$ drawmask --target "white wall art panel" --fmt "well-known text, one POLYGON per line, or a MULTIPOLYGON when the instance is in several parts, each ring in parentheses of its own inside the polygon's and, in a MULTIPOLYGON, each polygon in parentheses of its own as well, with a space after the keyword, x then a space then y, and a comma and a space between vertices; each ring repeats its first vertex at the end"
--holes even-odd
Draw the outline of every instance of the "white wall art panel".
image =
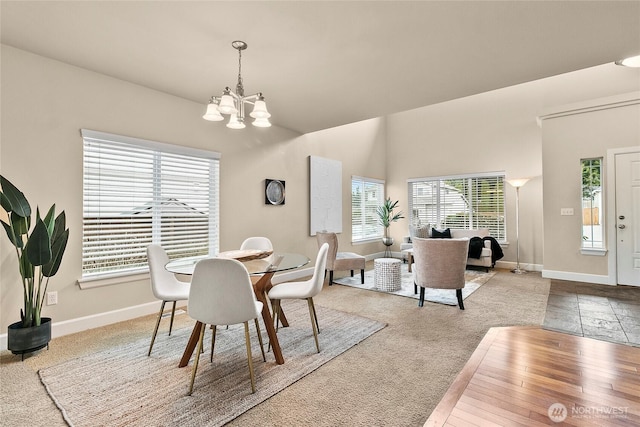
POLYGON ((322 158, 310 155, 310 235, 314 237, 317 231, 329 231, 338 233, 342 233, 342 165, 340 161, 322 158))

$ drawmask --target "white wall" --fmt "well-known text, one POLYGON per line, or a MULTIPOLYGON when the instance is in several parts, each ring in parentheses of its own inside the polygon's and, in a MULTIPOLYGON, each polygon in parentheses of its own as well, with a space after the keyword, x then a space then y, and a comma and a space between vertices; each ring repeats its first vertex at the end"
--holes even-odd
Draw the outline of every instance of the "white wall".
MULTIPOLYGON (((581 159, 603 157, 603 179, 605 198, 603 212, 606 216, 608 204, 614 199, 605 193, 607 188, 606 171, 614 166, 607 164, 607 150, 616 148, 637 147, 640 151, 640 92, 627 95, 593 100, 580 105, 560 106, 553 112, 553 116, 542 120, 544 189, 545 242, 544 246, 545 276, 573 280, 582 280, 609 284, 609 252, 602 256, 595 256, 581 253, 582 220, 581 189, 581 159), (574 216, 560 216, 560 208, 573 208, 574 216), (636 100, 631 105, 620 106, 614 102, 625 99, 636 100)), ((604 217, 608 230, 616 219, 604 217)), ((610 279, 615 283, 615 276, 610 279)))
MULTIPOLYGON (((574 129, 573 141, 557 140, 569 148, 556 150, 551 142, 543 144, 534 118, 545 107, 639 89, 640 77, 618 67, 602 70, 587 70, 406 112, 300 136, 284 128, 229 130, 221 124, 200 119, 205 106, 2 45, 1 86, 0 172, 21 188, 32 203, 47 207, 54 202, 67 213, 71 236, 60 271, 51 281, 50 290, 59 291, 59 305, 45 307, 43 315, 53 317, 54 325, 111 312, 115 314, 103 318, 114 321, 129 313, 152 312, 155 308, 147 279, 81 291, 75 281, 81 276, 82 200, 82 143, 78 129, 84 128, 221 152, 220 249, 234 249, 249 235, 268 235, 278 250, 302 252, 314 260, 317 249, 315 239, 309 236, 308 155, 315 155, 343 162, 343 231, 340 240, 341 249, 369 255, 384 250, 379 242, 357 245, 350 245, 350 180, 352 175, 387 179, 387 195, 400 201, 403 211, 407 206, 407 182, 408 178, 504 170, 508 177, 534 177, 521 191, 521 262, 538 267, 544 263, 560 269, 592 271, 588 261, 577 264, 558 264, 559 260, 543 259, 543 250, 569 237, 563 232, 546 234, 543 246, 543 202, 542 189, 543 157, 552 171, 566 165, 552 163, 554 155, 577 159, 584 154, 571 151, 579 148, 581 133, 574 129), (286 205, 265 206, 263 192, 265 177, 286 180, 286 205)), ((22 298, 14 251, 6 238, 0 238, 0 334, 11 323, 18 319, 22 298)), ((509 246, 504 260, 515 262, 514 189, 507 187, 507 215, 509 246)), ((390 232, 397 242, 408 233, 406 220, 391 225, 390 232)), ((552 172, 550 185, 563 186, 567 177, 554 178, 552 172)), ((602 153, 609 141, 593 152, 602 153)), ((605 274, 599 266, 595 274, 605 274)))
MULTIPOLYGON (((251 235, 268 235, 278 250, 302 252, 314 261, 317 250, 316 239, 309 236, 308 155, 316 155, 343 161, 343 206, 350 206, 350 175, 384 175, 384 119, 375 119, 327 131, 302 136, 277 126, 262 130, 251 126, 241 131, 228 130, 223 124, 202 120, 207 93, 202 105, 2 45, 1 86, 0 172, 20 188, 32 204, 49 207, 53 203, 67 214, 70 238, 59 273, 50 281, 49 290, 58 292, 59 304, 43 308, 43 315, 52 317, 55 322, 62 323, 120 310, 121 315, 155 311, 148 279, 85 290, 78 288, 76 281, 81 276, 82 222, 82 141, 79 130, 83 128, 221 152, 220 250, 238 248, 243 239, 251 235), (264 178, 276 178, 286 180, 286 204, 282 206, 265 206, 264 201, 264 178)), ((0 334, 9 324, 19 320, 19 310, 22 305, 22 291, 13 248, 3 236, 0 243, 0 334)), ((373 245, 350 247, 350 210, 344 210, 343 217, 345 231, 339 240, 342 248, 365 254, 375 250, 373 245)), ((105 315, 104 320, 119 317, 105 315)), ((86 319, 87 326, 97 324, 86 319)))
MULTIPOLYGON (((397 114, 388 118, 388 183, 392 196, 399 199, 406 210, 408 199, 407 180, 413 178, 487 172, 505 172, 507 179, 526 177, 532 178, 520 191, 520 262, 530 268, 540 268, 543 262, 542 253, 542 165, 540 132, 536 122, 536 103, 528 102, 528 89, 523 86, 517 86, 397 114)), ((515 190, 507 184, 505 189, 507 233, 508 247, 504 247, 505 256, 502 261, 515 262, 516 241, 515 236, 515 190)), ((408 223, 408 218, 394 231, 394 235, 407 235, 408 223)))

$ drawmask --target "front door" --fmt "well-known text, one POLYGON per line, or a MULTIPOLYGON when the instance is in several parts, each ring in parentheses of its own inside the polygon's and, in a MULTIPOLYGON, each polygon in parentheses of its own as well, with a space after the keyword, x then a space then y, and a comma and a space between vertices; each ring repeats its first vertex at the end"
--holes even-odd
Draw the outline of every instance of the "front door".
POLYGON ((616 154, 615 158, 616 192, 616 230, 617 252, 617 283, 623 285, 640 286, 640 152, 632 153, 616 154))

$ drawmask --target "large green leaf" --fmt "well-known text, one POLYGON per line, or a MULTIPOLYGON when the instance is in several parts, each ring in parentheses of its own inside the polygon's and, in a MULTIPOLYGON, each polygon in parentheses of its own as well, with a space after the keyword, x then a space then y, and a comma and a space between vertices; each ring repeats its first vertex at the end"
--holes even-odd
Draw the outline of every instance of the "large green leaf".
POLYGON ((61 263, 64 252, 66 248, 67 243, 69 234, 69 230, 67 229, 57 236, 57 238, 52 242, 51 246, 52 258, 50 262, 42 266, 42 270, 44 277, 50 277, 54 276, 57 272, 61 263))
POLYGON ((53 204, 47 213, 43 221, 47 227, 47 231, 51 239, 54 230, 55 218, 55 204, 53 204))
POLYGON ((53 242, 58 239, 61 234, 65 231, 66 227, 66 215, 64 211, 62 211, 55 220, 55 223, 53 233, 51 237, 51 241, 53 242))
POLYGON ((13 211, 10 215, 11 224, 15 235, 17 240, 19 240, 19 247, 22 247, 22 235, 28 234, 29 224, 28 218, 22 217, 18 215, 13 211))
MULTIPOLYGON (((31 208, 24 194, 19 190, 9 181, 0 174, 0 184, 3 193, 8 202, 11 206, 11 211, 22 217, 29 217, 31 214, 31 208)), ((6 201, 2 206, 5 208, 6 201)))
POLYGON ((4 228, 9 239, 14 246, 17 246, 17 243, 15 235, 12 228, 10 224, 5 223, 4 221, 0 220, 4 228))
POLYGON ((33 278, 34 274, 34 268, 32 264, 30 262, 26 253, 27 252, 22 252, 22 254, 19 267, 20 267, 20 273, 22 277, 26 279, 33 278))
POLYGON ((29 262, 35 266, 47 264, 52 259, 50 238, 45 224, 39 217, 25 247, 29 262))
POLYGON ((6 212, 10 212, 13 210, 10 200, 3 194, 5 193, 0 192, 0 205, 6 212))

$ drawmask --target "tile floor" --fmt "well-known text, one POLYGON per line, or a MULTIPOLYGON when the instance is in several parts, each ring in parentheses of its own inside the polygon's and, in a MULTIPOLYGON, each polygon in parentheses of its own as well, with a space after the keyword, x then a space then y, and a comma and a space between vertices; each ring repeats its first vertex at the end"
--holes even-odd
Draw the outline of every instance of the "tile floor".
POLYGON ((613 286, 589 284, 552 280, 543 327, 547 329, 571 334, 640 347, 640 288, 628 286, 613 286))

